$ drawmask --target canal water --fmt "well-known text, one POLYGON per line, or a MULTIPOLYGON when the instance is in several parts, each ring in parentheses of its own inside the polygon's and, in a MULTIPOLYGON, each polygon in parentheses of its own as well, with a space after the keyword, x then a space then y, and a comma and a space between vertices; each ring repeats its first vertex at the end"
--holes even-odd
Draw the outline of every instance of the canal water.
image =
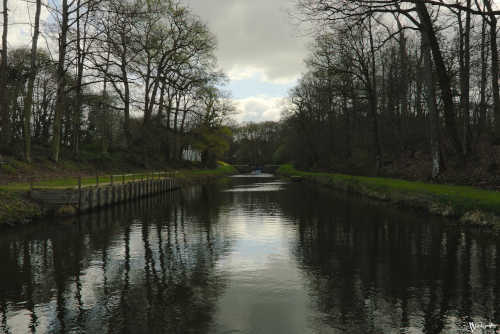
POLYGON ((2 232, 0 239, 0 333, 315 333, 472 333, 470 325, 500 324, 500 239, 485 231, 465 229, 452 222, 399 210, 374 202, 301 183, 289 183, 263 175, 252 177, 234 177, 210 185, 187 188, 177 192, 118 206, 76 219, 52 221, 10 232, 2 232))

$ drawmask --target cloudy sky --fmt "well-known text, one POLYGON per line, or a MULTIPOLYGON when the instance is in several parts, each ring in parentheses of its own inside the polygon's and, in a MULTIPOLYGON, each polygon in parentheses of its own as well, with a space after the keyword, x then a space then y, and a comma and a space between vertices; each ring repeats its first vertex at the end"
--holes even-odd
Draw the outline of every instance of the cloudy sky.
MULTIPOLYGON (((239 121, 253 121, 278 120, 283 103, 289 89, 294 86, 304 67, 303 60, 307 53, 307 40, 294 24, 289 13, 293 11, 295 0, 182 0, 205 22, 218 39, 218 49, 217 54, 220 66, 230 79, 227 89, 231 91, 239 112, 235 118, 239 121)), ((34 14, 34 7, 21 0, 10 0, 10 18, 9 45, 14 46, 30 46, 31 29, 25 25, 34 14)), ((48 18, 48 13, 44 10, 42 22, 48 18)), ((43 47, 44 41, 39 42, 43 47)))
POLYGON ((288 90, 293 87, 304 68, 303 60, 307 53, 307 41, 293 23, 289 13, 294 8, 294 0, 184 0, 192 10, 196 14, 206 23, 211 31, 216 35, 218 42, 218 54, 219 64, 230 79, 230 83, 227 88, 231 91, 240 112, 235 118, 239 121, 250 121, 279 120, 283 99, 287 94, 288 90))

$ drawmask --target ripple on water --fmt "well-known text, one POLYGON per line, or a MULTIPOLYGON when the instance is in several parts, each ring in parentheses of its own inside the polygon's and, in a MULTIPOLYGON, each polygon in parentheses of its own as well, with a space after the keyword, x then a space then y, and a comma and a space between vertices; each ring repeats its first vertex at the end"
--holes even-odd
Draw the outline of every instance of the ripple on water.
POLYGON ((445 221, 401 211, 299 183, 286 183, 261 175, 244 175, 215 185, 201 186, 129 203, 80 217, 75 224, 43 224, 25 233, 0 234, 0 333, 241 333, 410 333, 443 334, 465 332, 469 320, 478 323, 499 323, 499 266, 500 243, 490 233, 447 225, 445 221))
POLYGON ((283 190, 285 186, 287 183, 286 182, 274 181, 275 182, 255 183, 254 183, 250 185, 237 185, 230 189, 224 190, 224 192, 270 192, 279 191, 283 190))

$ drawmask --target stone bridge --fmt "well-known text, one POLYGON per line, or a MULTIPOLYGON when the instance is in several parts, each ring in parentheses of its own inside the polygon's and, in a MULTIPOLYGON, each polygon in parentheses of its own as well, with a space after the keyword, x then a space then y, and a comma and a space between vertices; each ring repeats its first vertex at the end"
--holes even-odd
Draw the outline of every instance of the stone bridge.
POLYGON ((259 166, 248 164, 236 164, 232 165, 239 173, 244 174, 250 173, 256 170, 260 170, 263 173, 270 173, 272 174, 276 172, 276 171, 280 166, 281 165, 276 165, 268 164, 259 166))

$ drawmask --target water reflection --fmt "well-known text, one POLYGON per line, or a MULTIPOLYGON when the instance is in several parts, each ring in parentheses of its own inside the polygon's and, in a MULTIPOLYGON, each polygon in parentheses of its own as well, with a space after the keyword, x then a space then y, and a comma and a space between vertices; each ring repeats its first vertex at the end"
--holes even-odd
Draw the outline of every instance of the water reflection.
POLYGON ((275 181, 273 182, 261 182, 249 184, 242 184, 233 186, 229 189, 225 190, 225 192, 265 192, 278 191, 283 190, 286 183, 279 181, 275 181))
POLYGON ((21 235, 14 234, 3 237, 0 242, 0 258, 2 265, 0 280, 1 332, 12 333, 40 332, 136 333, 200 333, 208 331, 215 308, 215 302, 224 288, 226 281, 222 272, 216 273, 214 269, 217 262, 231 246, 230 235, 223 233, 224 223, 212 224, 218 213, 220 197, 215 189, 197 187, 183 192, 181 196, 160 197, 115 208, 81 218, 78 222, 65 222, 24 230, 21 235))
POLYGON ((500 258, 498 254, 500 244, 497 237, 478 231, 468 231, 429 217, 420 217, 415 213, 405 213, 360 200, 346 200, 345 196, 316 189, 307 189, 307 200, 304 200, 304 188, 292 186, 284 195, 280 203, 284 213, 296 221, 299 232, 292 249, 307 276, 308 290, 313 302, 315 313, 313 322, 321 329, 327 326, 343 333, 470 333, 468 322, 500 324, 500 258))
POLYGON ((231 178, 242 178, 247 179, 264 178, 272 178, 276 177, 272 174, 268 173, 250 173, 248 174, 240 174, 231 176, 231 178))
POLYGON ((388 208, 374 203, 298 183, 287 184, 277 180, 245 177, 201 187, 193 187, 180 192, 116 207, 72 221, 58 221, 4 234, 0 239, 0 333, 334 333, 468 333, 468 321, 500 323, 500 244, 498 238, 486 232, 465 229, 445 221, 388 208))

